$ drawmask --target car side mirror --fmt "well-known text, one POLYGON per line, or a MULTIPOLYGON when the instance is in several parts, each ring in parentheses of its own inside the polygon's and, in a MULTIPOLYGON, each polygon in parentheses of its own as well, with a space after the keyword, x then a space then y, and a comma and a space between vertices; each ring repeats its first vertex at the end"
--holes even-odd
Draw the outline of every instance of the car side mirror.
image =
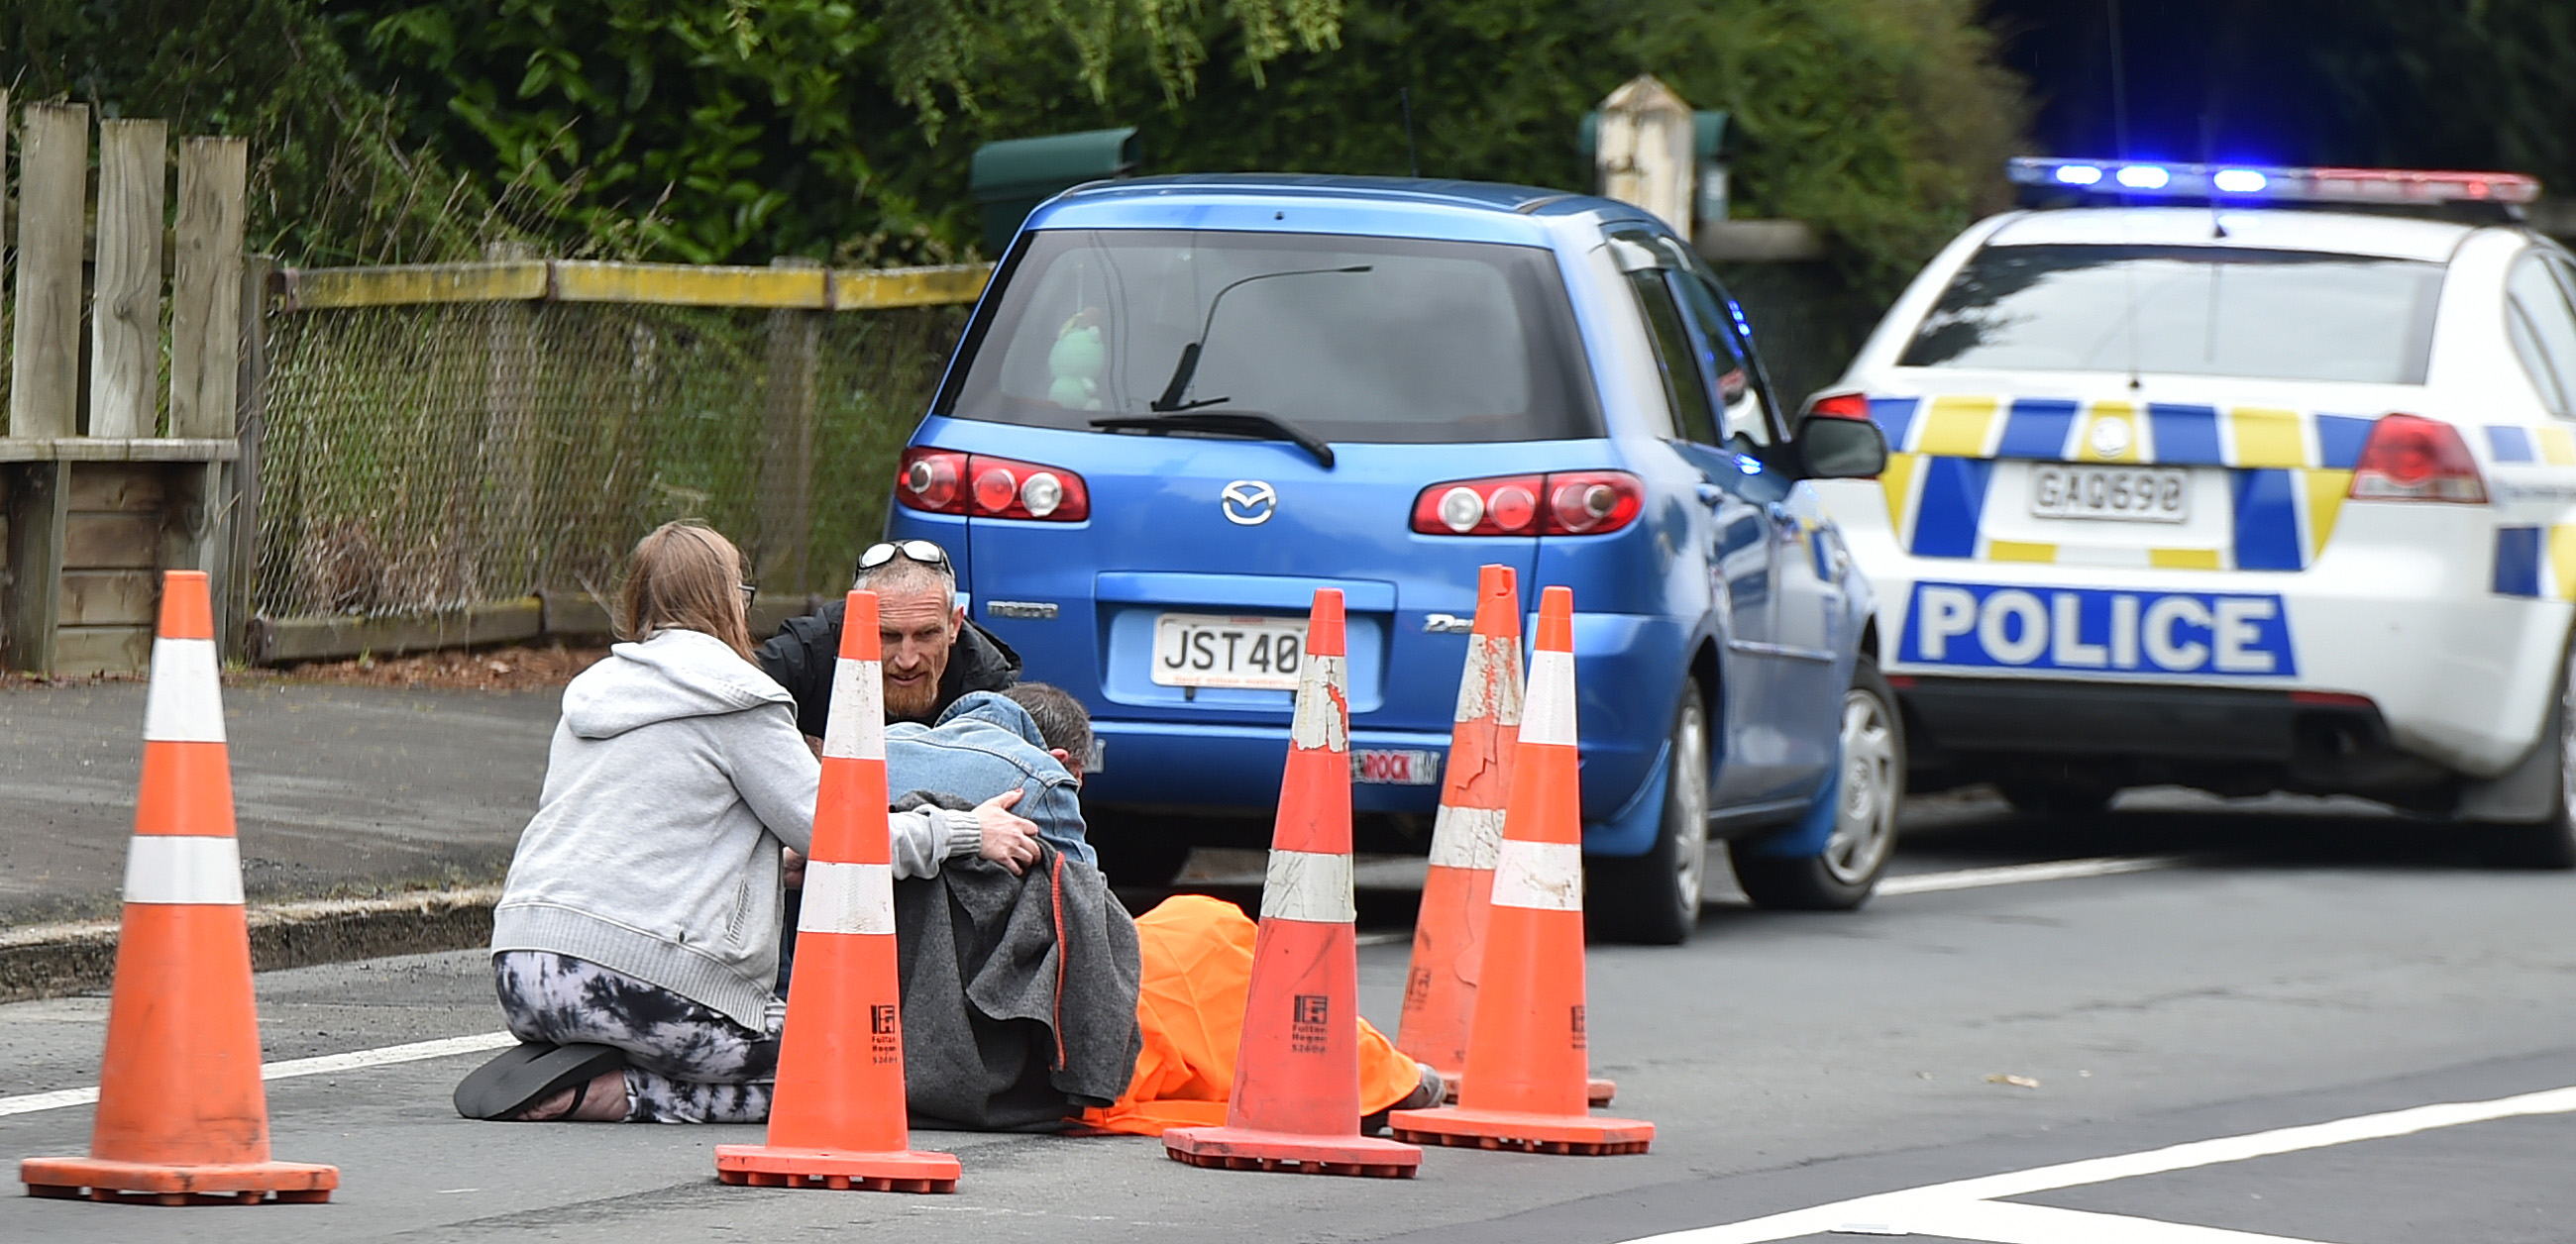
POLYGON ((1883 433, 1873 421, 1810 415, 1801 418, 1796 429, 1795 442, 1804 479, 1848 479, 1873 478, 1881 474, 1888 460, 1888 447, 1883 433))

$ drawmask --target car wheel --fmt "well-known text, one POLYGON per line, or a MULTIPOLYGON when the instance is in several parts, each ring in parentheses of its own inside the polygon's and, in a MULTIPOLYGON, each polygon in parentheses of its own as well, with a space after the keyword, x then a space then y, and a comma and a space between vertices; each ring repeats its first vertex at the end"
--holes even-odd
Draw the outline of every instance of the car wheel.
POLYGON ((1906 762, 1901 723, 1893 695, 1873 659, 1862 656, 1843 702, 1841 728, 1841 779, 1834 826, 1822 852, 1810 857, 1760 855, 1752 841, 1731 844, 1730 855, 1739 884, 1759 907, 1795 910, 1850 910, 1867 901, 1893 852, 1905 789, 1906 762))
POLYGON ((2506 867, 2562 870, 2576 868, 2576 651, 2562 661, 2561 692, 2545 725, 2541 748, 2554 748, 2558 771, 2551 814, 2544 820, 2527 824, 2494 826, 2487 853, 2492 861, 2506 867))
POLYGON ((2000 793, 2017 812, 2045 820, 2085 820, 2104 813, 2118 793, 2115 788, 2047 782, 2011 781, 1997 784, 2000 793))
POLYGON ((1655 843, 1644 855, 1633 857, 1595 857, 1587 860, 1586 912, 1593 932, 1607 940, 1654 945, 1678 945, 1687 939, 1698 919, 1709 851, 1710 749, 1706 706, 1694 687, 1677 708, 1669 739, 1669 771, 1664 806, 1655 843))

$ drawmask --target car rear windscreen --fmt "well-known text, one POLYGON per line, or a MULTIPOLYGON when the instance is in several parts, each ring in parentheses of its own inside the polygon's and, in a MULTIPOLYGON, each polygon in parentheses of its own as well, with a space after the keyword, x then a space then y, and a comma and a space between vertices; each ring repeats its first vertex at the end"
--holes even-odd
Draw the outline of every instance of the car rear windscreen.
POLYGON ((2006 370, 2131 372, 2394 384, 2422 384, 2443 271, 2441 264, 2355 255, 2208 246, 2021 245, 1985 247, 1965 265, 1929 313, 1899 362, 1904 366, 2006 370))
POLYGON ((1331 442, 1436 443, 1582 438, 1600 435, 1600 421, 1563 284, 1552 253, 1542 248, 1429 240, 1219 231, 1051 230, 1037 232, 1004 274, 1002 291, 970 329, 936 412, 961 418, 1064 429, 1089 429, 1096 418, 1152 416, 1156 406, 1265 414, 1331 442))

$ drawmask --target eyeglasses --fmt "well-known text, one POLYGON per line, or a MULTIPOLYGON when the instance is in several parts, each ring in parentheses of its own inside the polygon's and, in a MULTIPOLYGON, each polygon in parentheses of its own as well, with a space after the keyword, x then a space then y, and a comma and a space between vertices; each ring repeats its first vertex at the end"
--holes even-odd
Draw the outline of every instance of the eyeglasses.
POLYGON ((858 558, 857 569, 863 572, 885 565, 899 554, 913 562, 934 566, 946 566, 950 561, 942 546, 927 540, 913 539, 893 542, 881 542, 869 547, 858 558))
POLYGON ((754 584, 739 584, 738 589, 742 595, 745 609, 749 610, 754 604, 757 590, 754 584))

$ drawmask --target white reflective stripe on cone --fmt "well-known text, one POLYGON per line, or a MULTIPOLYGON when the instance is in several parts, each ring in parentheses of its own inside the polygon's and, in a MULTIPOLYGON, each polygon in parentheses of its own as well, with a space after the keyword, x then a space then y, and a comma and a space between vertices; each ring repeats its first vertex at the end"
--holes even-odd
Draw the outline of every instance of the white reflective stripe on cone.
POLYGON ((1529 675, 1529 689, 1524 701, 1519 737, 1522 742, 1570 746, 1577 744, 1574 666, 1572 653, 1540 649, 1532 654, 1529 675))
POLYGON ((1297 749, 1348 752, 1346 709, 1340 698, 1328 693, 1326 688, 1342 689, 1348 687, 1344 656, 1307 654, 1301 672, 1301 683, 1296 695, 1292 732, 1293 744, 1297 749))
POLYGON ((808 861, 798 923, 799 932, 847 934, 893 935, 895 931, 892 889, 892 865, 808 861))
POLYGON ((1444 803, 1436 811, 1429 861, 1432 866, 1471 869, 1490 870, 1495 868, 1505 816, 1502 809, 1452 807, 1444 803))
POLYGON ((1347 854, 1301 852, 1275 849, 1270 852, 1260 914, 1262 919, 1284 919, 1316 923, 1353 923, 1356 917, 1352 863, 1347 854))
POLYGON ((881 662, 847 659, 836 660, 822 753, 829 758, 881 760, 885 757, 881 662))
POLYGON ((1501 842, 1497 857, 1492 902, 1496 905, 1529 909, 1580 912, 1582 908, 1582 872, 1581 849, 1577 844, 1532 842, 1506 839, 1501 842))
POLYGON ((1518 677, 1517 642, 1507 637, 1471 635, 1468 659, 1453 720, 1459 724, 1492 718, 1502 726, 1517 727, 1522 715, 1522 687, 1518 677))
POLYGON ((124 901, 131 903, 241 906, 244 900, 237 838, 228 836, 144 835, 131 838, 124 885, 124 901))
POLYGON ((147 690, 145 741, 225 743, 223 722, 216 646, 212 640, 156 638, 153 645, 147 690))

